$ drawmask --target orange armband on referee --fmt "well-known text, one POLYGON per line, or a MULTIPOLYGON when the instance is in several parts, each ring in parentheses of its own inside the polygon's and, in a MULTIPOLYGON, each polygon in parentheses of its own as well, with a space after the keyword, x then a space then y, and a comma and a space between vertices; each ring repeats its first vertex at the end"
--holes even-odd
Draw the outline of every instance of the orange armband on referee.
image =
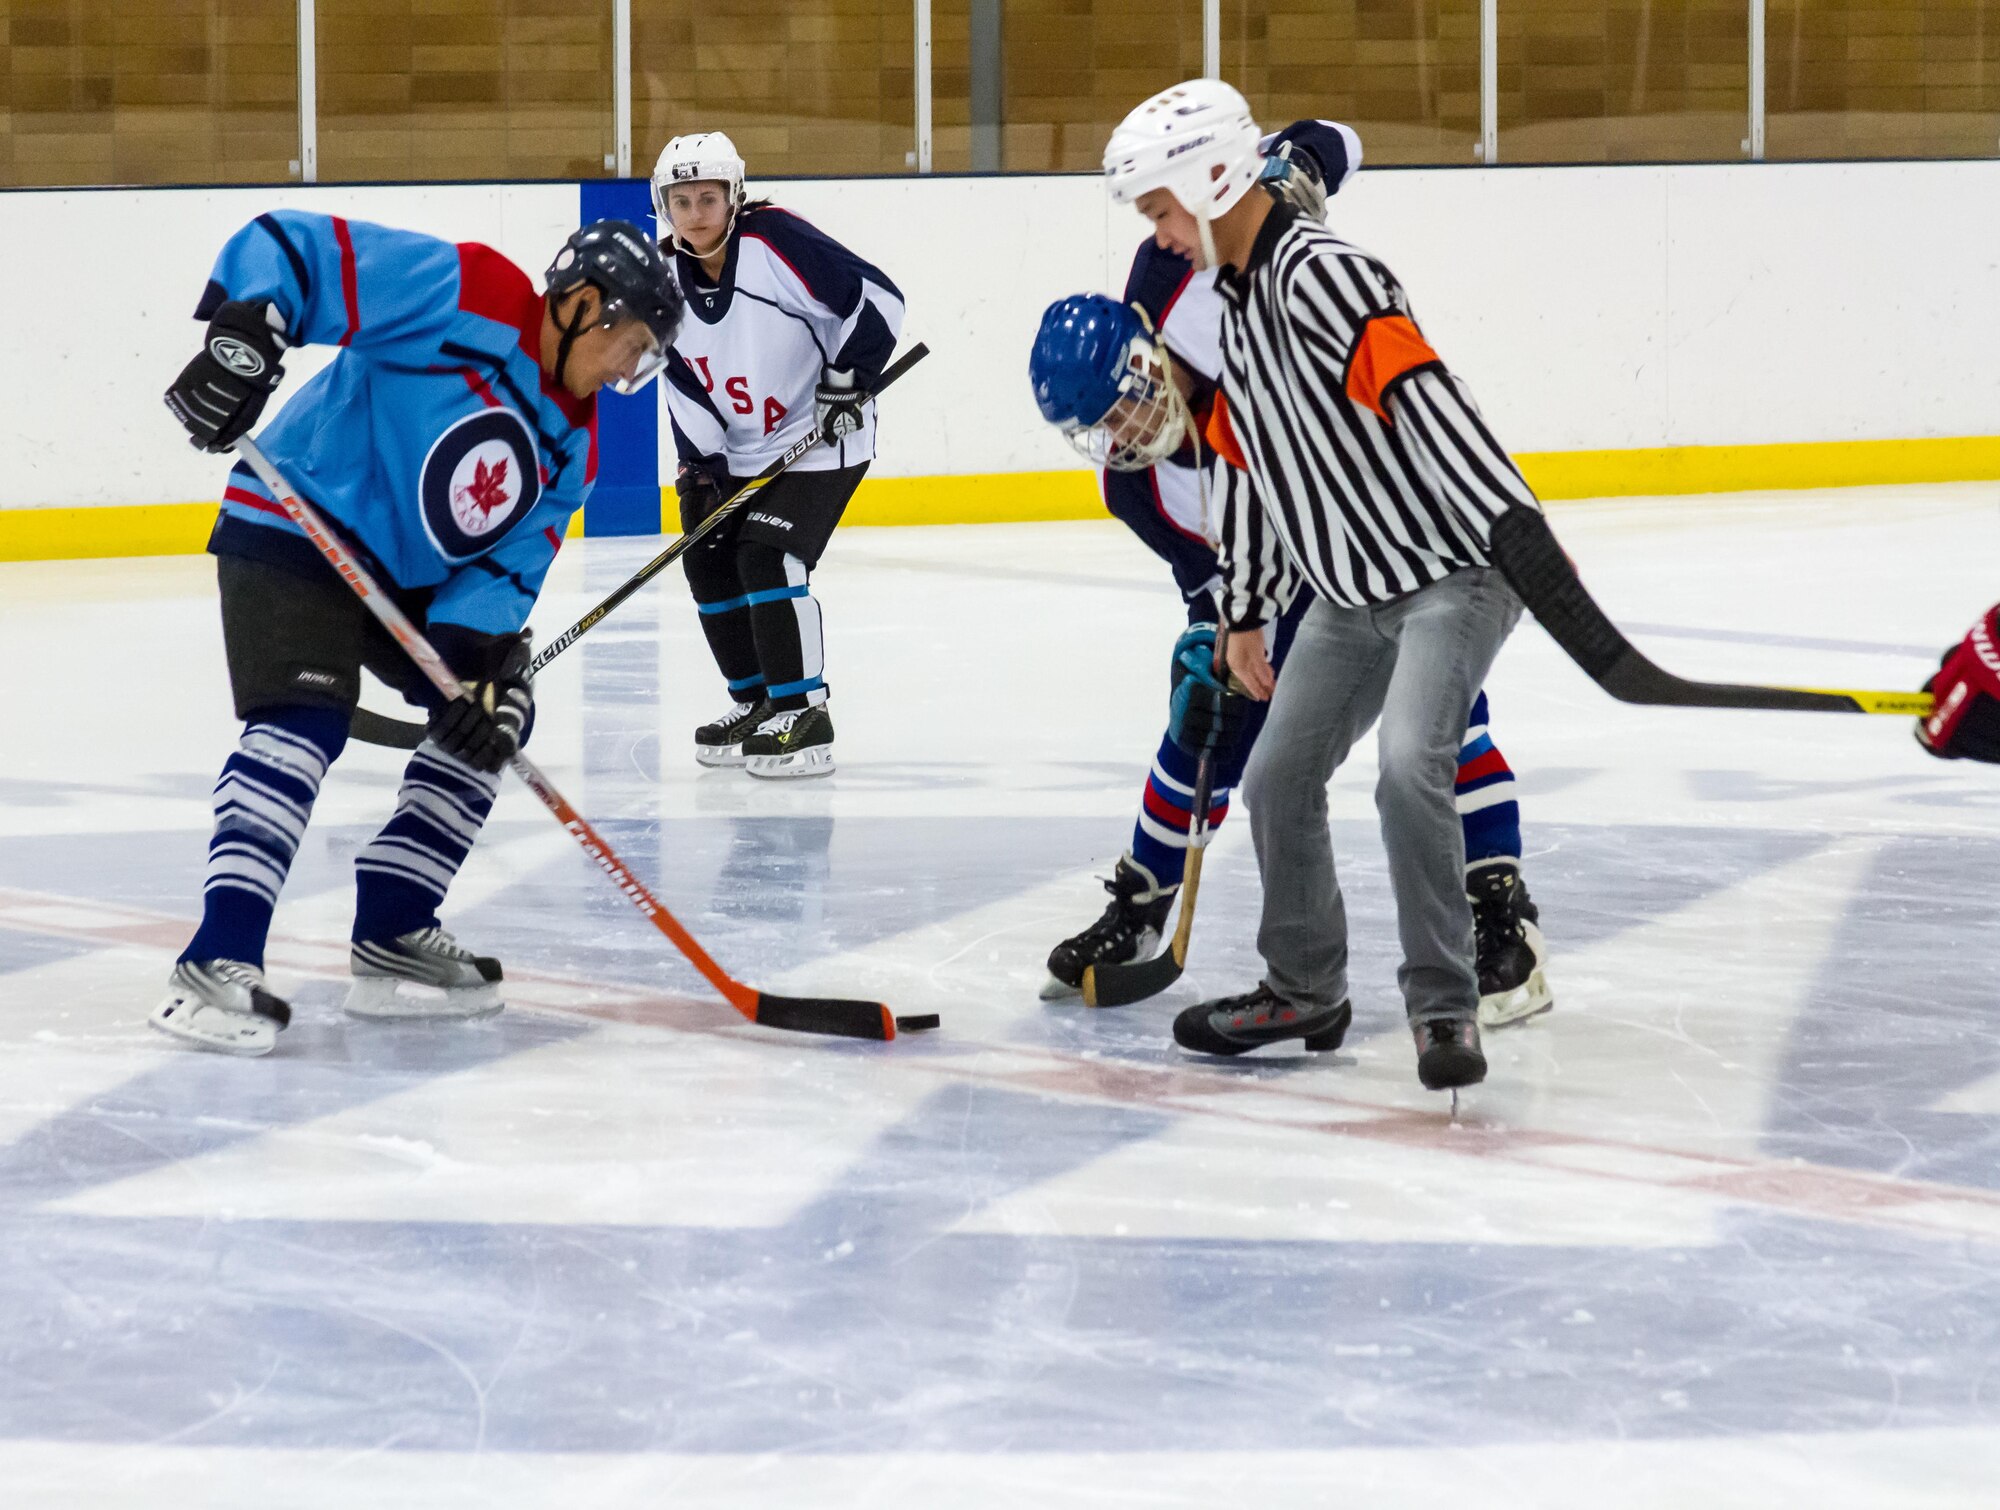
POLYGON ((1233 428, 1226 398, 1217 390, 1204 426, 1204 437, 1210 447, 1229 465, 1239 470, 1248 470, 1247 459, 1233 428))
POLYGON ((1387 423, 1391 419, 1386 410, 1386 394, 1391 385, 1414 370, 1428 366, 1443 366, 1439 358, 1412 320, 1400 315, 1382 315, 1368 321, 1350 355, 1344 385, 1348 400, 1375 413, 1387 423))

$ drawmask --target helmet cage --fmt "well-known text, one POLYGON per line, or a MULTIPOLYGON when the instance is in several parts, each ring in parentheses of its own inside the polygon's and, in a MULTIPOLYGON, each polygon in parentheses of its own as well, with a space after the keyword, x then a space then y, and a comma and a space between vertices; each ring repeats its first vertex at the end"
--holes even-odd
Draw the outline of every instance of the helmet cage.
POLYGON ((1160 346, 1141 333, 1128 342, 1117 387, 1118 397, 1104 414, 1091 424, 1072 419, 1059 428, 1070 444, 1093 465, 1121 472, 1143 471, 1175 454, 1193 433, 1189 415, 1160 346))

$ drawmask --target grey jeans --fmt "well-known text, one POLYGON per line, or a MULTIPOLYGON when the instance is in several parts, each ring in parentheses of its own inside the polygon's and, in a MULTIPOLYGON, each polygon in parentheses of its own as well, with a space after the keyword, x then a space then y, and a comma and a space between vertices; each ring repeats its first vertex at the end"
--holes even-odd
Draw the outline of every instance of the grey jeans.
POLYGON ((1258 943, 1271 989, 1302 1007, 1335 1004, 1347 995, 1347 924, 1328 827, 1327 785, 1357 739, 1380 717, 1380 774, 1375 793, 1404 957, 1398 976, 1410 1022, 1474 1016, 1478 998, 1471 912, 1464 886, 1464 839, 1454 800, 1458 756, 1472 704, 1523 605, 1496 570, 1468 569, 1386 604, 1355 609, 1314 601, 1300 624, 1242 785, 1265 897, 1258 943))

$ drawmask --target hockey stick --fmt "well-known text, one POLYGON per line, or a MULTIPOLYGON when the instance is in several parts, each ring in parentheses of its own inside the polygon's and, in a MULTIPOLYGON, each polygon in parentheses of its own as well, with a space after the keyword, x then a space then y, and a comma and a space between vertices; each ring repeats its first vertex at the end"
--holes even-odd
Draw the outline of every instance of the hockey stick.
MULTIPOLYGON (((514 771, 642 914, 652 921, 725 999, 748 1019, 770 1027, 835 1036, 893 1041, 899 1025, 910 1028, 936 1026, 936 1018, 896 1018, 884 1004, 854 1000, 779 996, 760 991, 728 976, 524 754, 515 754, 509 762, 514 771)), ((439 692, 449 699, 465 696, 464 688, 432 645, 335 536, 315 509, 297 496, 254 442, 245 436, 236 447, 282 507, 439 692)))
MULTIPOLYGON (((1189 949, 1193 919, 1205 851, 1210 840, 1209 815, 1216 751, 1213 746, 1203 749, 1197 763, 1188 854, 1181 889, 1180 912, 1169 948, 1144 961, 1087 966, 1082 981, 1083 998, 1088 1007, 1116 1007, 1147 999, 1171 987, 1182 975, 1189 949)), ((1218 631, 1216 655, 1223 662, 1230 630, 1224 625, 1218 631)))
MULTIPOLYGON (((539 671, 685 553, 689 548, 736 514, 755 491, 772 481, 823 440, 817 424, 760 473, 744 481, 697 526, 681 536, 536 655, 531 669, 539 671)), ((389 719, 358 709, 352 735, 367 742, 413 749, 423 736, 423 725, 389 719)), ((871 402, 927 355, 930 348, 920 341, 888 367, 862 402, 871 402)))
POLYGON ((1541 512, 1521 505, 1510 509, 1493 525, 1491 537, 1494 563, 1554 641, 1605 691, 1623 702, 1646 705, 1853 713, 1924 717, 1934 711, 1931 693, 1694 682, 1670 674, 1643 655, 1608 618, 1580 580, 1541 512))

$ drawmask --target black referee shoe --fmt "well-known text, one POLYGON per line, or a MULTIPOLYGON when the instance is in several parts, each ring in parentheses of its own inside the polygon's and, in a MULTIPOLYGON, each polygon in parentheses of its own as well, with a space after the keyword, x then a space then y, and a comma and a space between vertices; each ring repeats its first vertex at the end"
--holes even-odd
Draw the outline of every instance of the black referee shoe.
POLYGON ((1352 1019, 1351 1004, 1346 1000, 1315 1011, 1294 1006, 1262 983, 1252 992, 1199 1004, 1180 1012, 1173 1025, 1173 1037, 1184 1050, 1229 1058, 1263 1046, 1295 1038, 1303 1039, 1306 1050, 1325 1053, 1339 1048, 1352 1019))

